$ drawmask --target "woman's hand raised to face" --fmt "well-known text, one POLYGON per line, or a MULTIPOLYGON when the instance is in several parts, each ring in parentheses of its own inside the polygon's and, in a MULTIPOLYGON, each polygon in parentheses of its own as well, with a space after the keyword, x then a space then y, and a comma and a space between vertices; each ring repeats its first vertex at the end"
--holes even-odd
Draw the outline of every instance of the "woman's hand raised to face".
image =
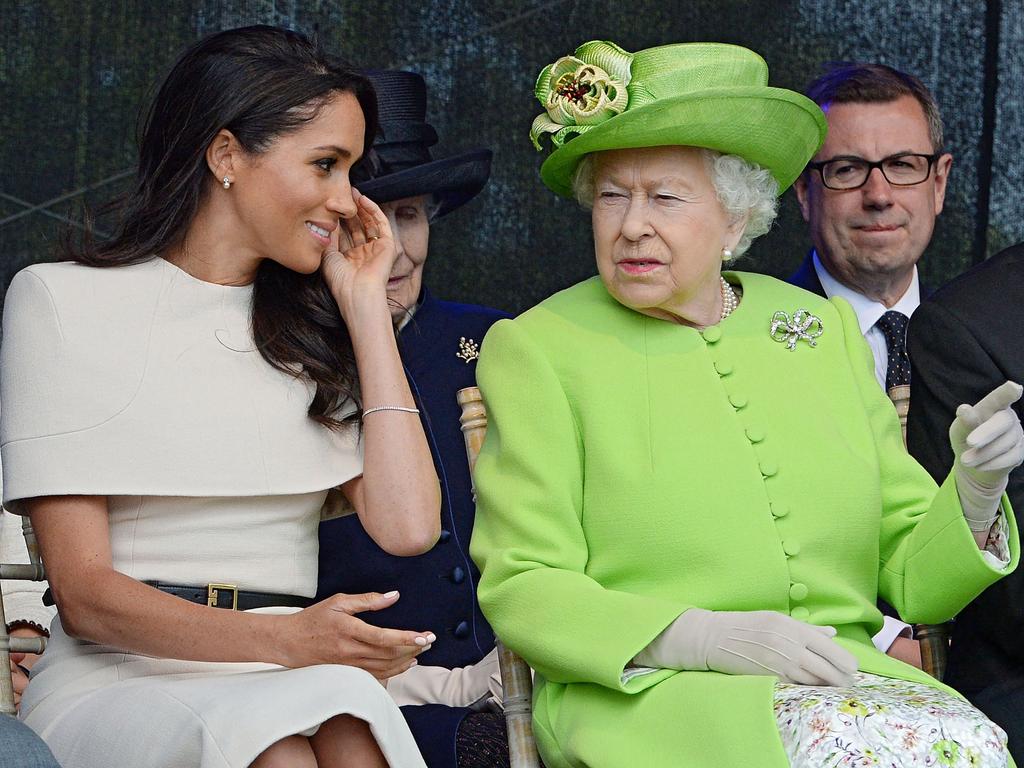
POLYGON ((353 198, 356 204, 356 215, 340 221, 332 246, 324 252, 321 269, 325 280, 333 295, 346 322, 351 322, 360 311, 387 311, 386 287, 397 253, 389 221, 378 205, 353 188, 353 198))
POLYGON ((398 592, 385 594, 369 593, 355 595, 337 594, 285 618, 286 633, 281 640, 282 664, 291 668, 323 664, 342 664, 362 668, 382 680, 404 672, 415 664, 415 656, 430 648, 436 638, 433 633, 388 629, 371 625, 355 617, 356 613, 380 610, 392 605, 398 600, 398 592))

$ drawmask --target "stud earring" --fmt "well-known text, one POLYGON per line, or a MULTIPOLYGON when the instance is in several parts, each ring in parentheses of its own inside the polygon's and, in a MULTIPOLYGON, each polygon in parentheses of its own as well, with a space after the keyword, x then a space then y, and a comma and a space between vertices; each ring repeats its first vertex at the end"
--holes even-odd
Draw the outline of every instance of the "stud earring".
POLYGON ((733 252, 729 249, 723 247, 722 252, 722 260, 727 261, 733 257, 733 252))
POLYGON ((226 176, 222 178, 222 184, 225 190, 230 188, 232 183, 230 179, 226 176))

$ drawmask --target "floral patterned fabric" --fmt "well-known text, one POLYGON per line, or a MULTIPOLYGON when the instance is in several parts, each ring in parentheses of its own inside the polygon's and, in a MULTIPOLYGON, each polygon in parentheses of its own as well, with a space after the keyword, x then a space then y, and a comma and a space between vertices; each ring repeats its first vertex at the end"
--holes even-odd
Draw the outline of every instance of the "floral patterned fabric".
POLYGON ((991 527, 983 554, 987 553, 992 555, 995 559, 994 567, 1005 567, 1010 559, 1009 542, 1009 531, 1005 516, 1000 512, 995 522, 991 527))
POLYGON ((857 672, 854 687, 805 686, 779 683, 775 690, 775 713, 782 741, 793 768, 962 768, 1006 768, 1008 761, 1005 733, 966 701, 929 686, 857 672))

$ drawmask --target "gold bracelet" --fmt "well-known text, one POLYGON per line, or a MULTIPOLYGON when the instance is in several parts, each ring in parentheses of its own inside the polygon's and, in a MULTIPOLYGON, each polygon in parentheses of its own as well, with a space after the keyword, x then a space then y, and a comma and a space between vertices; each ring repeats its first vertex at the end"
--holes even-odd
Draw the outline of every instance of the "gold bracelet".
POLYGON ((364 420, 366 416, 376 412, 385 411, 397 411, 406 413, 419 414, 420 412, 418 408, 413 408, 400 406, 386 405, 369 408, 363 411, 362 417, 364 420))

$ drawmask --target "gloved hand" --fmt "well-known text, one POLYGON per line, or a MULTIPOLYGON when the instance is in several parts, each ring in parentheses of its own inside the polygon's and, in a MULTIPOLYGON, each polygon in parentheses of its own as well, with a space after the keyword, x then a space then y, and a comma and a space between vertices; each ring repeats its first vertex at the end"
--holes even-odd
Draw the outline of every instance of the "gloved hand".
POLYGON ((406 671, 387 680, 386 688, 398 705, 445 704, 449 706, 486 708, 494 697, 500 706, 502 694, 500 673, 496 648, 475 664, 460 668, 450 669, 444 667, 420 665, 414 666, 406 671))
POLYGON ((774 611, 730 612, 691 608, 682 614, 633 659, 637 665, 661 668, 707 671, 744 675, 777 675, 782 682, 811 685, 851 686, 858 666, 856 658, 831 639, 837 634, 834 628, 811 625, 774 611))
POLYGON ((957 489, 965 517, 971 530, 975 532, 987 531, 997 517, 999 501, 1007 485, 1008 473, 1024 461, 1024 433, 1019 420, 1011 405, 1020 399, 1023 389, 1018 383, 1007 381, 972 406, 965 404, 959 406, 949 432, 951 446, 955 457, 954 470, 957 489))

